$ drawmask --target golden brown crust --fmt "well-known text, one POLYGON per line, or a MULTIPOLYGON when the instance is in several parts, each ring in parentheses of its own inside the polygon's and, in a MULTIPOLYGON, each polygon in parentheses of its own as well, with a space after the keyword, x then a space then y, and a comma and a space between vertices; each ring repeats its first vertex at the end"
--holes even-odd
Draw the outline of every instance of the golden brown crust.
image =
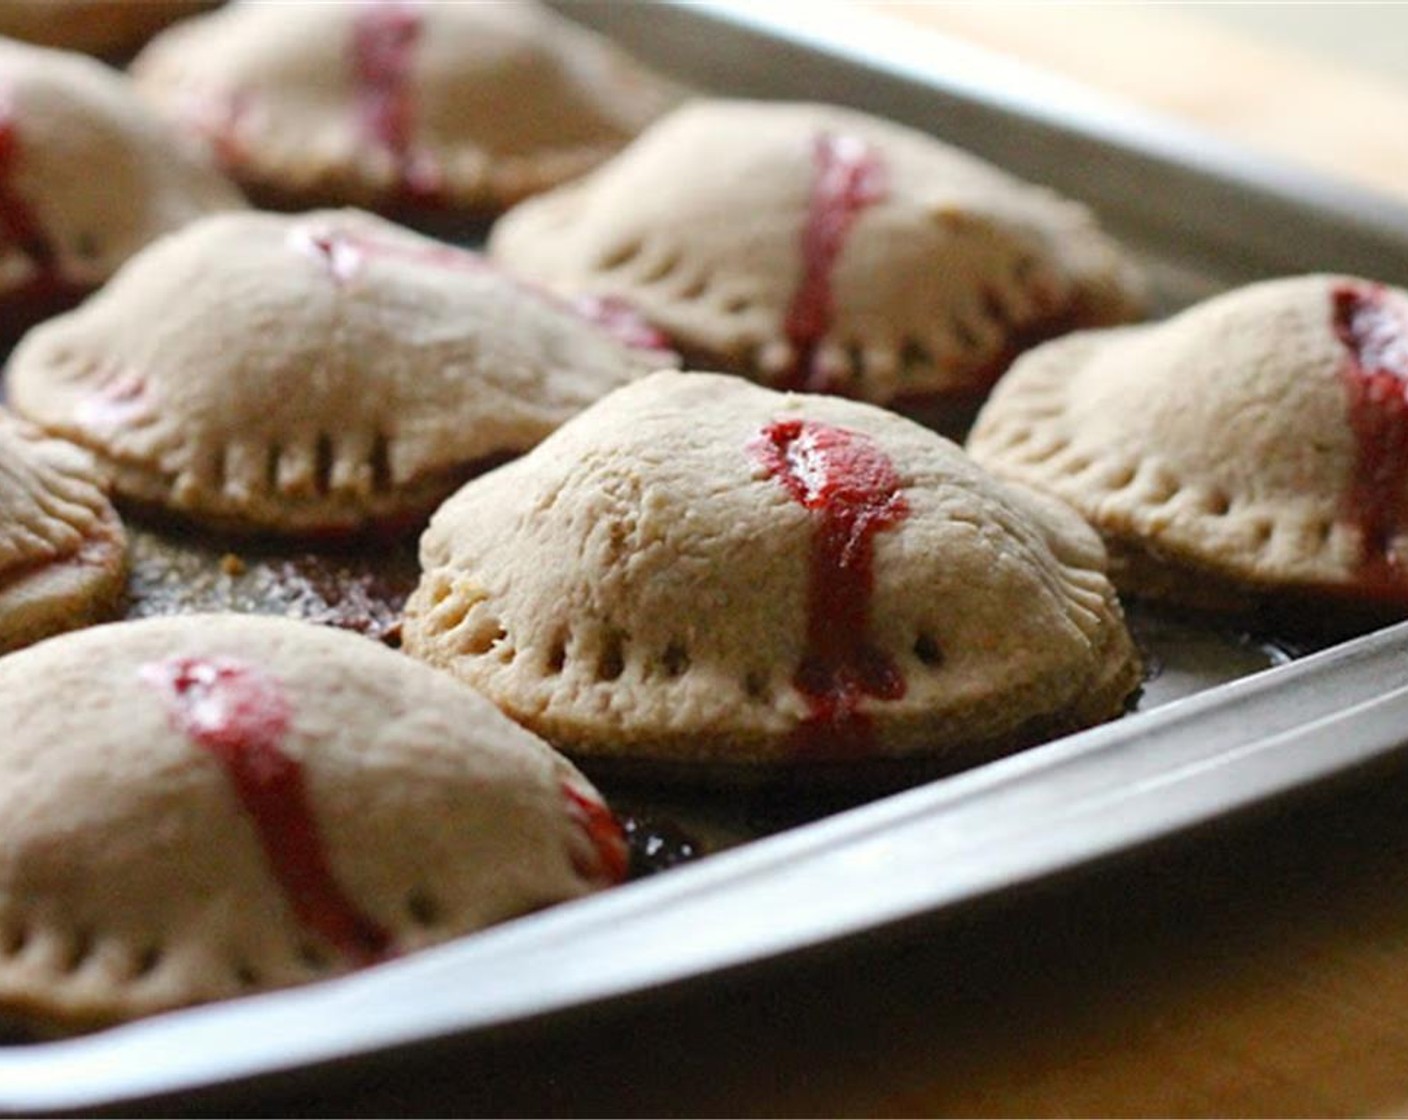
POLYGON ((33 330, 11 359, 7 380, 14 407, 33 421, 91 448, 110 468, 118 496, 223 530, 292 534, 342 533, 414 523, 475 470, 522 451, 609 390, 675 360, 669 352, 632 348, 570 308, 511 279, 475 254, 445 246, 358 211, 339 211, 290 216, 248 212, 198 223, 145 252, 84 307, 33 330))
POLYGON ((134 93, 126 77, 91 58, 0 39, 0 67, 5 79, 0 104, 0 130, 6 138, 0 181, 10 233, 0 251, 0 304, 9 331, 68 305, 109 278, 129 257, 156 238, 206 214, 244 207, 243 199, 196 145, 170 131, 134 93))
MULTIPOLYGON (((1280 598, 1398 600, 1408 598, 1366 566, 1365 541, 1348 502, 1358 451, 1342 373, 1348 356, 1333 324, 1334 292, 1354 279, 1320 275, 1265 281, 1207 301, 1162 324, 1082 334, 1049 344, 1024 357, 1004 379, 977 420, 967 446, 976 459, 995 472, 1053 493, 1075 506, 1105 537, 1112 551, 1112 573, 1123 591, 1237 613, 1258 602, 1280 598)), ((1408 556, 1401 534, 1390 544, 1395 554, 1408 556)))
POLYGON ((0 887, 0 1012, 51 1029, 71 1029, 308 981, 419 948, 602 888, 616 878, 578 812, 599 797, 570 765, 467 689, 364 638, 291 620, 212 615, 114 624, 56 638, 0 660, 0 887), (255 752, 268 777, 262 797, 278 799, 281 812, 313 823, 275 849, 232 764, 238 751, 255 752), (350 935, 316 916, 341 905, 378 938, 364 953, 350 935), (318 854, 300 863, 306 878, 285 878, 279 866, 312 843, 318 854), (166 689, 177 676, 198 691, 189 708, 166 689))
POLYGON ((1142 303, 1133 267, 1082 206, 1018 180, 925 134, 848 109, 818 104, 696 100, 654 125, 623 153, 587 178, 525 203, 500 220, 491 234, 490 252, 510 267, 566 293, 592 292, 626 299, 662 328, 699 368, 726 369, 775 387, 814 387, 876 402, 985 391, 1017 350, 1060 331, 1130 319, 1142 303))
POLYGON ((599 164, 680 95, 674 86, 631 60, 618 47, 538 4, 515 0, 490 4, 381 3, 237 4, 164 32, 134 62, 132 70, 139 85, 174 122, 208 137, 232 174, 261 197, 282 199, 300 209, 323 205, 353 205, 386 212, 404 211, 407 203, 487 215, 599 164), (367 49, 376 57, 358 63, 359 35, 381 38, 367 49))
POLYGON ((49 438, 0 411, 0 653, 12 650, 59 632, 111 617, 124 591, 127 546, 124 530, 106 495, 107 480, 88 455, 66 442, 49 438))
POLYGON ((1036 495, 997 486, 941 437, 873 407, 831 398, 776 394, 725 375, 661 373, 620 391, 560 430, 529 456, 467 485, 440 509, 422 540, 423 579, 407 607, 405 648, 478 687, 515 718, 585 759, 625 758, 710 772, 808 771, 808 765, 918 758, 961 767, 1117 714, 1139 680, 1139 664, 1093 534, 1068 508, 1036 495), (810 585, 818 521, 751 457, 749 447, 769 425, 803 419, 852 432, 895 464, 907 513, 894 528, 874 537, 874 585, 865 635, 851 635, 904 677, 900 695, 866 694, 855 711, 870 733, 859 749, 829 739, 796 678, 808 656, 810 585))

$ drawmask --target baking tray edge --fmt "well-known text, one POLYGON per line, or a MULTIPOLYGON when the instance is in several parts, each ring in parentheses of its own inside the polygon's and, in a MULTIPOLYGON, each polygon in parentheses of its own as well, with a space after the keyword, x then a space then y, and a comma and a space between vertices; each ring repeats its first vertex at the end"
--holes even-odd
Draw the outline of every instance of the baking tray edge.
MULTIPOLYGON (((86 1037, 0 1051, 0 1110, 18 1114, 71 1111, 152 1098, 498 1027, 793 952, 946 909, 1157 839, 1400 751, 1408 724, 1408 623, 1170 705, 722 854, 696 864, 338 980, 158 1017, 86 1037)), ((1247 277, 1308 268, 1359 272, 1394 282, 1408 281, 1408 207, 1259 157, 963 45, 840 18, 829 6, 808 7, 805 30, 783 6, 730 3, 656 3, 645 17, 638 5, 573 4, 574 17, 599 24, 651 56, 705 83, 725 72, 735 93, 840 100, 924 128, 1088 201, 1120 223, 1191 257, 1210 256, 1247 277)))

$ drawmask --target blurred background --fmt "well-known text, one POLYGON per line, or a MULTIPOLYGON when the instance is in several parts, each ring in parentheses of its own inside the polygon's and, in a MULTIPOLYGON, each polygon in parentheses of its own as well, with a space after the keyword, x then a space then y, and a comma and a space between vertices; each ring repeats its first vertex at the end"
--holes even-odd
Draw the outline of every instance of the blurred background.
POLYGON ((892 0, 854 0, 886 17, 952 35, 1206 128, 1236 141, 1408 200, 1408 3, 923 3, 892 0))

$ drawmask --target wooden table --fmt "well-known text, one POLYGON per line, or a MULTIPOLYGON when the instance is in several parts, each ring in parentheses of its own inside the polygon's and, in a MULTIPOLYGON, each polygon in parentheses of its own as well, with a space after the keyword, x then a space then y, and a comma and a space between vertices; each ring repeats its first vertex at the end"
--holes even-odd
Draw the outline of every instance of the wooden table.
POLYGON ((898 0, 869 0, 856 6, 883 19, 906 21, 924 33, 953 35, 1188 122, 1231 140, 1408 199, 1408 9, 1401 6, 1329 4, 1290 9, 1273 4, 1260 9, 1258 22, 1270 29, 1299 29, 1290 43, 1250 34, 1196 7, 1051 3, 917 3, 898 0), (1375 56, 1375 69, 1356 63, 1375 56), (1373 52, 1376 40, 1388 45, 1373 52))
MULTIPOLYGON (((282 1114, 869 1115, 1399 1115, 1408 1113, 1408 766, 1397 764, 1143 853, 877 941, 838 947, 819 957, 721 980, 409 1059, 393 1057, 258 1098, 259 1109, 282 1114)), ((1408 88, 1311 55, 1297 56, 1167 9, 871 4, 887 16, 968 35, 1255 145, 1408 197, 1408 88)))
POLYGON ((1408 767, 1401 764, 1152 850, 885 939, 834 949, 823 956, 726 979, 408 1060, 386 1058, 335 1081, 310 1079, 306 1089, 260 1099, 260 1107, 280 1115, 427 1115, 752 1116, 1090 1115, 1201 1116, 1398 1115, 1408 1099, 1408 767))

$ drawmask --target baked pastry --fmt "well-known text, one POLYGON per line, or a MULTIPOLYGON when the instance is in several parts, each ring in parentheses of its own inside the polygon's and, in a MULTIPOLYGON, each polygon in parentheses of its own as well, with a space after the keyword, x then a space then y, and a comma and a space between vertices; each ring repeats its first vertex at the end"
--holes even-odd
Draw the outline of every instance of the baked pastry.
POLYGON ((57 638, 0 660, 0 920, 0 1012, 48 1028, 81 1027, 299 983, 378 962, 615 884, 626 874, 627 854, 621 830, 597 793, 568 762, 457 683, 367 639, 311 624, 236 614, 110 624, 57 638))
POLYGON ((1024 357, 1004 379, 979 417, 968 446, 973 456, 994 472, 1056 494, 1075 506, 1104 535, 1121 590, 1204 607, 1247 611, 1268 598, 1307 596, 1369 601, 1400 615, 1408 605, 1408 298, 1404 291, 1345 276, 1310 275, 1262 282, 1210 299, 1161 324, 1082 334, 1049 344, 1024 357))
POLYGON ((126 78, 98 62, 82 56, 0 39, 0 280, 0 342, 12 342, 29 323, 73 303, 106 280, 131 255, 153 239, 204 214, 243 206, 236 189, 213 167, 197 146, 171 132, 133 92, 126 78))
POLYGON ((0 652, 5 652, 55 633, 103 619, 115 611, 122 597, 126 568, 126 538, 121 522, 105 495, 106 480, 87 453, 64 441, 49 438, 0 410, 0 652))
POLYGON ((627 301, 672 338, 691 365, 740 373, 774 387, 832 392, 880 403, 917 405, 937 397, 982 393, 1023 346, 1073 328, 1128 319, 1139 304, 1132 267, 1084 207, 1027 184, 917 131, 836 106, 715 100, 693 102, 673 112, 597 173, 516 207, 491 230, 490 254, 515 270, 561 292, 602 294, 627 301))
POLYGON ((861 772, 881 779, 908 769, 955 769, 1118 714, 1141 673, 1094 534, 1068 507, 990 479, 954 445, 926 428, 875 407, 830 397, 779 394, 726 375, 662 372, 619 391, 572 421, 519 461, 469 483, 437 511, 421 541, 422 578, 407 606, 403 648, 482 690, 507 713, 570 753, 595 763, 628 761, 658 777, 734 778, 788 771, 807 778, 861 772))
POLYGON ((45 46, 84 52, 117 59, 136 49, 160 29, 179 19, 195 14, 212 5, 213 0, 0 0, 0 35, 45 46))
POLYGON ((478 255, 421 237, 370 215, 345 210, 296 216, 250 212, 213 217, 152 246, 85 305, 32 331, 13 354, 6 377, 15 410, 91 449, 111 468, 118 497, 217 528, 280 534, 333 534, 414 524, 473 472, 529 447, 593 399, 675 358, 651 347, 655 338, 608 306, 577 310, 511 279, 478 255))
POLYGON ((173 120, 206 136, 234 176, 267 204, 304 208, 311 205, 352 204, 404 216, 423 208, 494 213, 523 197, 581 173, 608 156, 680 95, 674 86, 630 59, 615 45, 534 2, 507 0, 485 4, 443 4, 374 0, 368 3, 267 4, 238 3, 162 33, 132 64, 136 81, 173 120))

